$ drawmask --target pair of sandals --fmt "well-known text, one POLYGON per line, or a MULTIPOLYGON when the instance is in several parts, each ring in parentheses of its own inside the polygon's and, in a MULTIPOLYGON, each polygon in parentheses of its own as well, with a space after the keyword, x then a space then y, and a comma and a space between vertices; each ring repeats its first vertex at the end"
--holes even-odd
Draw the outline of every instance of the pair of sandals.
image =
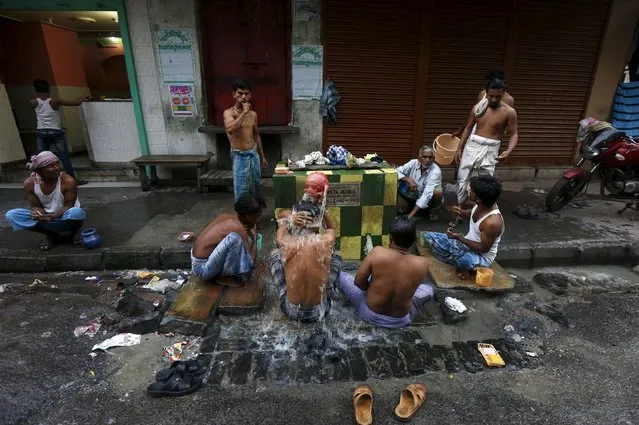
POLYGON ((184 361, 176 361, 172 363, 170 367, 156 372, 156 382, 150 384, 147 388, 147 394, 154 397, 171 396, 182 396, 193 393, 202 387, 203 383, 203 376, 206 370, 196 359, 184 361))
MULTIPOLYGON (((406 422, 410 421, 425 401, 426 397, 426 389, 424 385, 420 384, 409 384, 401 392, 399 402, 394 411, 396 418, 401 421, 406 422)), ((353 396, 353 402, 355 414, 355 420, 358 425, 370 425, 373 421, 372 417, 373 397, 372 389, 366 385, 361 385, 355 389, 353 396)))

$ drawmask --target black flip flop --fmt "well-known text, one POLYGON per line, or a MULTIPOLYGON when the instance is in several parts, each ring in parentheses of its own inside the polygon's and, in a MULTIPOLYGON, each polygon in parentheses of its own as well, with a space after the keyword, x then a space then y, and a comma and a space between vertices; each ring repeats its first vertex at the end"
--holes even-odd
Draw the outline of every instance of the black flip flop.
POLYGON ((185 361, 176 361, 172 363, 170 367, 159 371, 156 374, 156 381, 165 381, 171 378, 174 374, 185 375, 193 375, 197 376, 205 373, 206 368, 201 366, 197 359, 192 359, 185 361))
POLYGON ((190 394, 196 391, 202 387, 203 383, 201 378, 191 375, 187 375, 173 374, 169 380, 160 382, 154 382, 147 387, 147 394, 154 397, 168 396, 172 396, 176 397, 190 394))

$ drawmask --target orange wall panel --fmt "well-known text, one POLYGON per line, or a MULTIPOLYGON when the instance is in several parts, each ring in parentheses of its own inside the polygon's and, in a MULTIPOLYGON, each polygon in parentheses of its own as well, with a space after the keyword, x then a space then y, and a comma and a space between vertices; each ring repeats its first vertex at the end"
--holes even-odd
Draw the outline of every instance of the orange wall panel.
POLYGON ((83 65, 83 49, 74 31, 43 24, 42 28, 47 49, 53 72, 55 85, 60 86, 87 87, 87 83, 83 65))
POLYGON ((40 78, 48 80, 52 85, 54 77, 41 24, 37 23, 9 23, 0 24, 0 64, 5 84, 15 86, 32 84, 33 80, 40 78))

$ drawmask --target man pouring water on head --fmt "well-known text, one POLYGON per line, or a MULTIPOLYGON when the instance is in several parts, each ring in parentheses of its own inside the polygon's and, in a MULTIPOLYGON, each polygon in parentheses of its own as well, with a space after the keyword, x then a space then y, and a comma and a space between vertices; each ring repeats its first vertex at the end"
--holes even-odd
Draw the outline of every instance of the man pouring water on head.
POLYGON ((457 181, 457 196, 459 205, 463 206, 467 202, 469 194, 469 183, 472 176, 483 174, 493 175, 498 161, 506 160, 518 143, 517 116, 515 109, 502 101, 505 94, 505 83, 499 79, 493 79, 487 84, 485 97, 473 107, 468 118, 455 159, 459 165, 457 181), (508 128, 509 138, 507 149, 499 155, 502 134, 508 128), (476 129, 473 134, 472 130, 476 123, 476 129))

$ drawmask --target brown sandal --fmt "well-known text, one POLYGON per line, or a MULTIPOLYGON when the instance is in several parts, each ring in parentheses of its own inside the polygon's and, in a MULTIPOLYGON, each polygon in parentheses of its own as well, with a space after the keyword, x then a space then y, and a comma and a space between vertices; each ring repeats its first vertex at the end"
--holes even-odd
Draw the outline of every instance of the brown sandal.
POLYGON ((424 403, 426 396, 426 389, 424 385, 420 384, 409 384, 401 392, 399 403, 395 410, 395 414, 398 420, 406 422, 410 421, 418 410, 424 403))
POLYGON ((369 386, 361 385, 355 389, 353 396, 353 401, 356 423, 359 425, 372 425, 372 415, 373 397, 372 390, 369 386))

